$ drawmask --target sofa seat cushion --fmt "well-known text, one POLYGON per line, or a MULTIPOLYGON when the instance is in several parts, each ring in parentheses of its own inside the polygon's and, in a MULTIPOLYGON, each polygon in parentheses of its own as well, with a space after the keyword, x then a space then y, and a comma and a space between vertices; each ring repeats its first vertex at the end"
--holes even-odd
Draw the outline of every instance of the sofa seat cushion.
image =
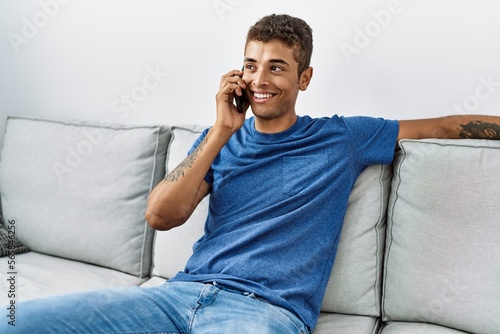
POLYGON ((162 277, 157 276, 153 276, 141 284, 141 287, 154 287, 159 286, 165 283, 166 281, 166 279, 162 277))
POLYGON ((7 121, 0 166, 0 190, 4 221, 16 220, 16 236, 20 242, 33 251, 99 265, 139 276, 146 276, 150 273, 153 230, 149 228, 144 218, 147 205, 147 197, 153 186, 162 179, 165 172, 165 158, 170 135, 169 129, 161 126, 124 126, 55 121, 10 117, 7 121))
POLYGON ((500 323, 500 230, 499 226, 500 192, 499 168, 500 164, 500 142, 484 140, 441 140, 404 141, 400 143, 401 149, 394 162, 394 176, 389 204, 383 303, 384 321, 400 321, 429 323, 473 333, 499 333, 500 323))
MULTIPOLYGON (((83 291, 93 289, 116 287, 124 287, 140 285, 146 280, 141 278, 115 270, 109 269, 94 265, 47 255, 32 251, 27 253, 16 256, 16 301, 21 301, 49 296, 83 291)), ((9 291, 9 283, 5 278, 0 281, 0 291, 9 291)), ((0 295, 2 305, 8 303, 7 297, 7 293, 0 295)), ((0 263, 3 268, 7 268, 7 258, 0 258, 0 263)))
POLYGON ((385 325, 379 333, 380 334, 466 334, 467 332, 460 331, 436 325, 420 323, 393 322, 392 322, 385 325))
POLYGON ((348 315, 344 314, 322 312, 319 318, 313 334, 373 334, 377 332, 380 323, 379 318, 367 316, 348 315))

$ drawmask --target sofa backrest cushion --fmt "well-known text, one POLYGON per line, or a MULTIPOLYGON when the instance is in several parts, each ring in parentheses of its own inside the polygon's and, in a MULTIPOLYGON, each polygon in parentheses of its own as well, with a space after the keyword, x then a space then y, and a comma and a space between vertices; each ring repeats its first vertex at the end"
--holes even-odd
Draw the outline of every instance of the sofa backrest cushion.
MULTIPOLYGON (((152 275, 167 278, 171 278, 178 272, 183 270, 188 259, 192 253, 192 245, 204 234, 204 225, 208 211, 208 195, 197 207, 187 222, 180 226, 167 231, 157 231, 155 235, 153 253, 153 264, 152 275)), ((194 125, 187 126, 176 126, 172 127, 172 140, 169 146, 167 160, 167 172, 172 170, 187 157, 187 153, 195 141, 206 127, 194 125)))
POLYGON ((394 175, 389 205, 383 301, 383 320, 430 323, 474 333, 497 333, 500 326, 500 224, 500 181, 499 177, 500 155, 500 142, 483 140, 405 140, 400 143, 401 149, 394 163, 394 175))
POLYGON ((165 170, 165 158, 171 130, 160 126, 141 126, 131 127, 18 118, 8 118, 0 164, 0 190, 4 219, 16 220, 16 235, 21 242, 34 251, 104 266, 138 276, 149 275, 150 269, 153 232, 147 225, 144 218, 148 195, 153 186, 163 177, 165 170))
POLYGON ((380 302, 382 283, 382 270, 384 251, 387 204, 389 195, 392 171, 391 166, 379 165, 374 165, 367 168, 358 178, 351 193, 338 248, 337 254, 322 306, 323 311, 357 315, 380 316, 381 312, 380 302))

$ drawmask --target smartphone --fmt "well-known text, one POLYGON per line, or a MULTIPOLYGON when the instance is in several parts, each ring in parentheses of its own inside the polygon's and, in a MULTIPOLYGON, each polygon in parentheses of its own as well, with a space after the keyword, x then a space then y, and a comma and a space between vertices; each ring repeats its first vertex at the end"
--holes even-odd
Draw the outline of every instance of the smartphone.
MULTIPOLYGON (((242 89, 242 94, 243 95, 239 96, 235 93, 233 93, 234 95, 235 100, 238 112, 241 113, 243 113, 248 102, 248 98, 244 89, 242 89)), ((242 69, 243 72, 244 68, 244 66, 242 69)))
POLYGON ((234 94, 237 108, 237 110, 239 113, 243 113, 245 111, 245 107, 247 103, 248 99, 246 95, 246 92, 243 88, 242 91, 242 95, 240 96, 236 96, 238 95, 234 94))

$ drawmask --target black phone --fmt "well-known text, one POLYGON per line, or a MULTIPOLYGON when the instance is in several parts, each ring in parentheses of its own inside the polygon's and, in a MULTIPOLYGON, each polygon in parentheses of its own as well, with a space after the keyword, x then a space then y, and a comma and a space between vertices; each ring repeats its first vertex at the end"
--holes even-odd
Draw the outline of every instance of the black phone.
POLYGON ((243 88, 242 90, 242 95, 240 96, 234 94, 237 108, 237 110, 239 113, 243 113, 245 111, 245 107, 248 101, 245 90, 243 88))
MULTIPOLYGON (((243 113, 248 102, 248 98, 244 89, 242 89, 242 94, 243 95, 239 96, 235 93, 233 93, 234 95, 237 108, 237 110, 239 113, 243 113)), ((244 69, 245 68, 242 68, 242 72, 244 69)))

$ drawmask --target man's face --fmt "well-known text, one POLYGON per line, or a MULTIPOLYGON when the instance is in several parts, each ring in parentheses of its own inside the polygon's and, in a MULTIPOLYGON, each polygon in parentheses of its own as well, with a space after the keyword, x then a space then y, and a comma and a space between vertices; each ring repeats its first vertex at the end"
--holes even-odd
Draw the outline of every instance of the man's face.
POLYGON ((305 71, 299 79, 298 72, 298 64, 294 58, 294 49, 277 40, 267 42, 249 41, 246 46, 245 53, 243 80, 247 83, 247 92, 253 112, 255 116, 264 120, 269 120, 289 116, 295 116, 295 105, 299 90, 305 90, 309 82, 310 78, 303 79, 305 71))

